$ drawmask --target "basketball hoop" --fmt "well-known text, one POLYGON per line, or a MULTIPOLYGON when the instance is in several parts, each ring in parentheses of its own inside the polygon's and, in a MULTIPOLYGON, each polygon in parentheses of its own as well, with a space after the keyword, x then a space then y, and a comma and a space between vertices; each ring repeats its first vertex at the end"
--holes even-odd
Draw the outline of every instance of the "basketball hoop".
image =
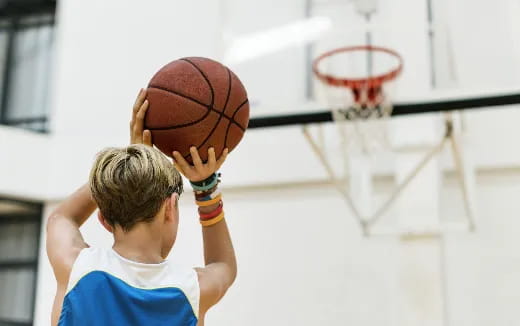
POLYGON ((339 149, 332 152, 343 157, 343 176, 335 167, 326 150, 322 130, 318 129, 318 137, 313 137, 310 125, 304 125, 303 133, 312 150, 317 156, 332 184, 344 198, 365 235, 399 235, 404 239, 427 239, 437 237, 448 231, 463 230, 474 230, 473 174, 467 171, 474 171, 470 161, 466 160, 461 154, 457 132, 460 128, 454 128, 454 119, 451 113, 444 116, 444 133, 439 135, 439 140, 429 134, 415 147, 405 147, 398 137, 390 141, 388 130, 389 120, 392 113, 392 84, 403 70, 403 59, 397 52, 386 48, 367 45, 341 48, 326 52, 314 60, 312 67, 314 73, 324 86, 315 88, 318 99, 325 97, 332 110, 332 115, 339 132, 339 149), (408 227, 389 227, 378 223, 411 183, 422 175, 427 178, 427 185, 440 183, 430 180, 436 179, 437 173, 433 166, 440 168, 440 164, 435 164, 434 160, 450 143, 462 192, 467 219, 464 223, 448 224, 432 220, 422 225, 412 225, 408 227), (397 182, 385 200, 375 205, 373 201, 373 163, 383 163, 386 167, 393 158, 401 159, 395 167, 401 168, 395 174, 397 182), (415 164, 409 165, 410 159, 417 160, 415 164))
POLYGON ((370 46, 354 46, 336 49, 323 54, 316 59, 313 64, 313 70, 318 79, 330 86, 337 87, 345 87, 350 89, 354 96, 355 103, 360 105, 373 107, 379 105, 383 102, 384 96, 382 85, 386 82, 394 80, 401 72, 403 68, 403 61, 401 56, 396 52, 387 48, 370 46), (369 76, 365 78, 343 78, 328 74, 320 71, 319 66, 324 60, 333 56, 343 53, 350 53, 356 51, 365 51, 367 55, 373 57, 372 53, 378 52, 387 54, 395 57, 398 61, 397 67, 385 73, 373 76, 369 76))
POLYGON ((361 146, 363 152, 370 152, 387 146, 388 138, 386 134, 386 121, 392 112, 391 94, 388 87, 399 75, 403 69, 403 59, 396 51, 382 47, 364 45, 339 48, 326 52, 313 61, 313 71, 317 78, 327 86, 326 97, 329 105, 336 108, 334 116, 337 121, 353 121, 353 129, 347 136, 347 146, 351 150, 355 147, 361 146), (349 90, 338 96, 333 91, 341 88, 349 90))

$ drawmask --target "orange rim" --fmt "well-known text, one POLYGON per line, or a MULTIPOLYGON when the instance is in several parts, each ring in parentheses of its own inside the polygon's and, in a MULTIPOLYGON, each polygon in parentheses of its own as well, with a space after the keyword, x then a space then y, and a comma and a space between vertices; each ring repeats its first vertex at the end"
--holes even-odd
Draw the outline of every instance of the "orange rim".
POLYGON ((393 80, 402 72, 403 66, 403 60, 400 54, 393 50, 387 48, 372 46, 354 46, 350 47, 345 47, 332 50, 325 53, 316 58, 313 63, 313 71, 319 80, 331 86, 342 87, 353 89, 353 90, 365 88, 372 89, 377 89, 384 83, 393 80), (340 78, 320 72, 318 68, 319 63, 324 59, 340 53, 351 52, 355 51, 382 52, 393 56, 398 59, 398 66, 387 73, 369 77, 367 78, 340 78))

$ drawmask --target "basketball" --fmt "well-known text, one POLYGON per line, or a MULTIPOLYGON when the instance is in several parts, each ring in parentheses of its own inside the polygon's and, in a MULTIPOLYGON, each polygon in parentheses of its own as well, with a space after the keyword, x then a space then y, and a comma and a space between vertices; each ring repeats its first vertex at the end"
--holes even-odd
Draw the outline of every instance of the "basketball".
POLYGON ((207 161, 208 149, 214 147, 217 159, 221 155, 224 149, 228 148, 230 152, 236 147, 241 140, 248 126, 249 118, 249 104, 246 90, 237 76, 228 68, 218 62, 207 58, 197 57, 189 57, 173 61, 160 69, 153 77, 148 85, 147 96, 149 106, 145 120, 145 128, 151 131, 154 145, 165 154, 171 157, 173 151, 178 151, 188 162, 192 163, 191 155, 189 150, 191 146, 196 146, 203 161, 207 161))

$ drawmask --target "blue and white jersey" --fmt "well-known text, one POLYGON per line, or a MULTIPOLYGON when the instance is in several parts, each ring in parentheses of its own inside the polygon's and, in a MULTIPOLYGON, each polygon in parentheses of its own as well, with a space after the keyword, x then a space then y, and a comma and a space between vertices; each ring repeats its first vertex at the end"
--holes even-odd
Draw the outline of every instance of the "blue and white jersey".
POLYGON ((145 264, 136 262, 123 258, 111 249, 88 248, 81 251, 72 269, 58 325, 62 326, 105 325, 147 325, 196 326, 198 318, 199 302, 200 293, 197 272, 192 269, 181 272, 168 261, 157 264, 145 264))

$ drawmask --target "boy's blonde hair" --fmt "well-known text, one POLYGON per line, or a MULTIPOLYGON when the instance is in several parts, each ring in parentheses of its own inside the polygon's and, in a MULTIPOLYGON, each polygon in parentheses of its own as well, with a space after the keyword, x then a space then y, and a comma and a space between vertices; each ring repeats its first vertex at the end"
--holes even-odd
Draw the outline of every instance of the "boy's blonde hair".
POLYGON ((125 148, 106 148, 98 154, 90 174, 89 182, 92 195, 105 219, 113 227, 119 224, 125 232, 129 230, 139 222, 150 222, 159 211, 165 199, 175 192, 180 195, 183 189, 182 178, 171 162, 159 151, 149 146, 139 144, 129 146, 125 148))

